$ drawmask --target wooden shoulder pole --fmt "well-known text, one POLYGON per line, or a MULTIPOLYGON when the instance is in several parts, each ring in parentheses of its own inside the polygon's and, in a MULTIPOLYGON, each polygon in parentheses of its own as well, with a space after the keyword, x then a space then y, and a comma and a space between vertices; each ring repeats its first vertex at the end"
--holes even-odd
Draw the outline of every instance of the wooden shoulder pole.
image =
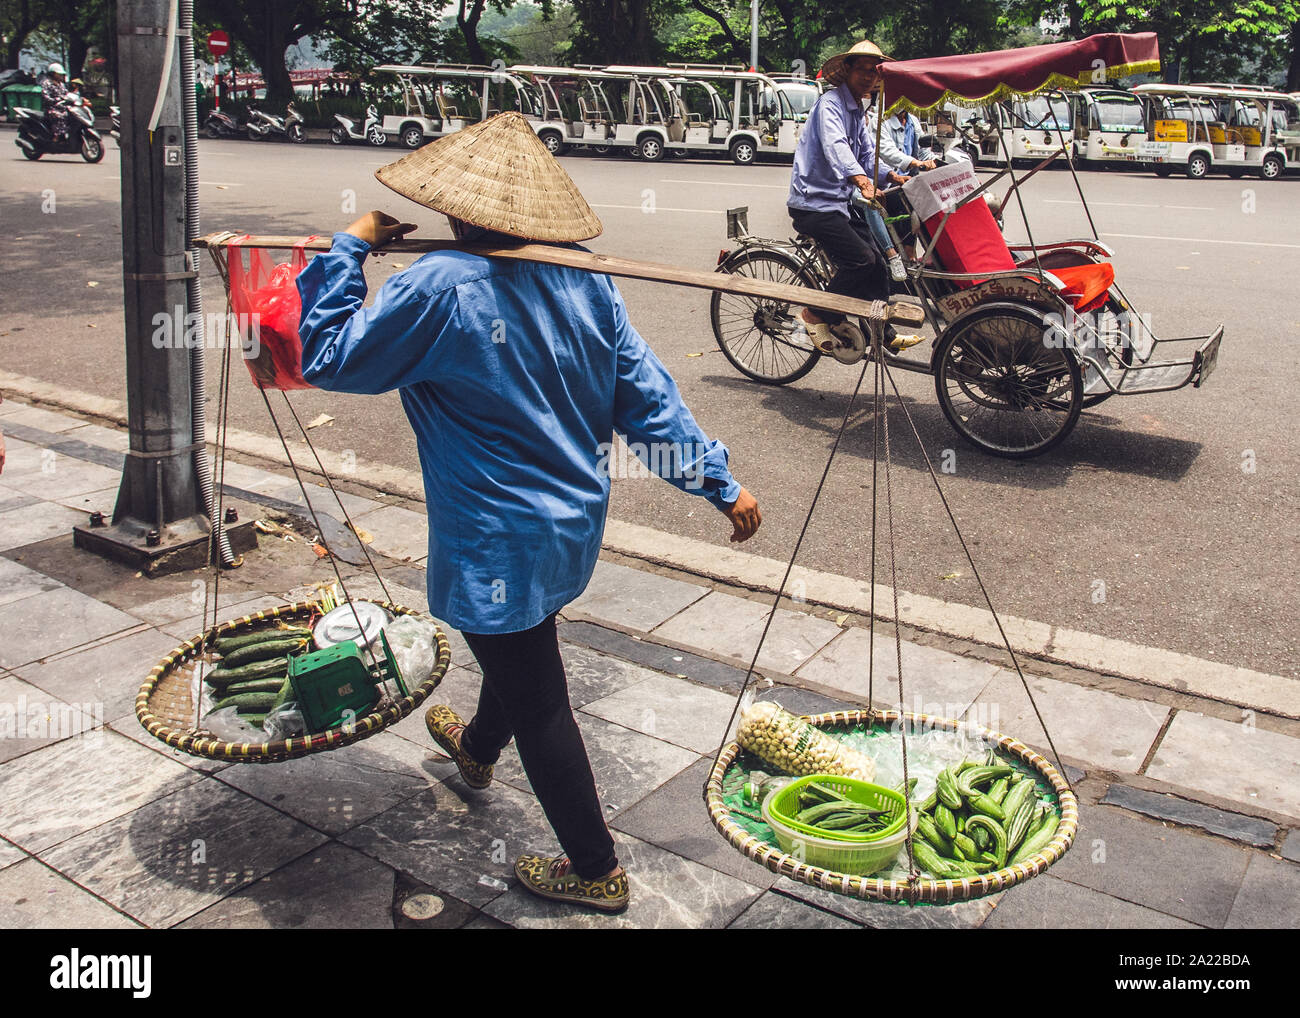
MULTIPOLYGON (((430 240, 407 238, 388 243, 378 254, 421 253, 444 250, 457 250, 489 257, 557 265, 592 272, 769 299, 865 318, 874 318, 873 303, 820 290, 720 272, 707 272, 589 252, 547 244, 526 243, 507 245, 462 244, 453 240, 430 240)), ((331 246, 331 239, 266 235, 243 237, 238 246, 252 248, 289 249, 302 245, 306 250, 327 251, 331 246)), ((887 306, 888 321, 911 326, 924 323, 924 311, 918 304, 895 303, 887 306)), ((206 248, 226 247, 240 235, 223 231, 196 238, 195 245, 206 248)))

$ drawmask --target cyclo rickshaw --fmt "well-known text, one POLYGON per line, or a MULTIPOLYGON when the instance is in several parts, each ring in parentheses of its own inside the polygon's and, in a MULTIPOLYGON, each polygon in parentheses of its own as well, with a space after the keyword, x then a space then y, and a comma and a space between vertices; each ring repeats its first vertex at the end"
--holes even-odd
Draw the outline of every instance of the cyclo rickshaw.
MULTIPOLYGON (((1018 176, 1008 155, 1005 166, 982 184, 967 161, 918 173, 901 187, 906 216, 887 220, 895 249, 911 255, 905 291, 919 302, 935 337, 927 360, 892 353, 877 343, 857 356, 878 356, 890 367, 931 374, 944 415, 962 437, 987 453, 1010 458, 1028 458, 1054 448, 1073 431, 1082 410, 1114 395, 1138 395, 1201 386, 1214 368, 1223 333, 1221 325, 1208 335, 1158 340, 1115 282, 1111 248, 1094 237, 1036 244, 1019 188, 1058 156, 1055 150, 1034 169, 1018 176), (1004 176, 1011 179, 1000 208, 1015 198, 1030 243, 1008 245, 985 196, 1004 176), (1158 348, 1182 351, 1166 360, 1155 356, 1158 348)), ((1155 33, 1113 34, 995 53, 888 62, 881 65, 876 124, 903 108, 921 114, 947 103, 976 106, 1057 89, 1079 88, 1109 78, 1160 69, 1155 33)), ((711 308, 715 336, 724 355, 742 374, 766 384, 786 384, 807 375, 820 357, 799 320, 798 304, 716 291, 711 308)), ((823 289, 835 270, 815 240, 804 235, 785 241, 752 237, 742 208, 728 211, 728 233, 739 245, 720 259, 717 271, 823 289)), ((1081 186, 1070 163, 1080 202, 1092 226, 1081 186)), ((1069 160, 1071 144, 1061 135, 1060 145, 1069 160)))

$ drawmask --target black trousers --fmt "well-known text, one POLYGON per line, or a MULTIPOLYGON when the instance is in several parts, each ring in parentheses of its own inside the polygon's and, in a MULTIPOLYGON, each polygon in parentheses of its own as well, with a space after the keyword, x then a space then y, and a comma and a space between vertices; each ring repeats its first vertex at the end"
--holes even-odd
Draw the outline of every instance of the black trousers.
MULTIPOLYGON (((828 291, 865 300, 885 300, 890 293, 886 266, 871 236, 870 228, 864 220, 834 212, 805 211, 789 207, 792 224, 798 232, 812 236, 823 246, 837 270, 827 287, 828 291)), ((844 319, 844 315, 818 309, 817 315, 830 324, 836 324, 844 319)))
POLYGON ((618 866, 613 840, 607 828, 584 744, 570 704, 566 676, 559 648, 554 614, 530 630, 507 634, 462 634, 484 671, 477 711, 462 734, 462 748, 478 763, 493 764, 513 736, 528 779, 575 872, 583 879, 598 879, 618 866))

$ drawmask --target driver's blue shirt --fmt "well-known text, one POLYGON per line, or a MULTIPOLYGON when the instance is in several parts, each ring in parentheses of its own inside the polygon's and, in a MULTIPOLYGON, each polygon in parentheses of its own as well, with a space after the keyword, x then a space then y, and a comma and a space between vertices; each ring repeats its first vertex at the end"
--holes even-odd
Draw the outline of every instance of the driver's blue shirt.
POLYGON ((623 300, 608 276, 546 264, 488 259, 461 251, 432 252, 386 281, 369 307, 362 265, 370 245, 350 234, 338 233, 329 252, 314 257, 297 279, 302 303, 303 377, 321 389, 358 393, 398 390, 417 440, 429 518, 428 597, 431 613, 459 629, 480 634, 517 632, 533 627, 578 596, 591 578, 601 545, 612 473, 618 466, 609 446, 616 430, 652 470, 683 491, 704 496, 718 509, 737 500, 740 489, 728 470, 728 449, 705 436, 686 407, 671 376, 629 322, 623 300))
POLYGON ((872 178, 881 186, 888 184, 888 174, 894 169, 882 159, 873 178, 872 171, 877 162, 874 142, 867 131, 864 110, 847 85, 842 83, 824 94, 817 100, 801 130, 794 157, 788 207, 799 211, 834 212, 848 216, 848 202, 856 187, 849 178, 860 175, 872 178))

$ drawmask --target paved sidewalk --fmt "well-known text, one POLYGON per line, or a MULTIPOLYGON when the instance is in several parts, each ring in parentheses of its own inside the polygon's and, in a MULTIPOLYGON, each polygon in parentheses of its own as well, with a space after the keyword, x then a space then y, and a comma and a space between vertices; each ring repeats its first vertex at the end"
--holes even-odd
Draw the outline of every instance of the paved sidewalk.
MULTIPOLYGON (((277 766, 230 765, 184 756, 151 739, 134 718, 134 695, 155 660, 199 630, 204 574, 184 574, 151 580, 72 548, 70 530, 89 510, 112 511, 126 435, 65 414, 6 401, 0 409, 9 455, 0 483, 0 926, 517 927, 577 926, 792 927, 1295 927, 1300 916, 1300 726, 1293 720, 1192 695, 1029 661, 1025 672, 1081 800, 1081 827, 1074 848, 1046 874, 995 897, 953 906, 913 908, 852 900, 781 879, 741 857, 711 828, 700 794, 772 598, 616 556, 601 562, 586 593, 565 610, 561 633, 574 705, 635 901, 621 918, 598 917, 543 903, 518 888, 509 866, 519 852, 557 848, 512 748, 504 755, 491 791, 470 792, 432 746, 419 715, 356 746, 277 766)), ((866 702, 868 634, 862 617, 812 604, 784 603, 759 656, 759 693, 801 713, 866 702)), ((311 552, 303 498, 287 473, 229 464, 226 495, 241 513, 280 523, 242 569, 222 574, 222 619, 303 596, 333 572, 311 552)), ((908 633, 902 647, 907 709, 977 719, 1042 749, 1045 741, 1020 681, 987 647, 908 633)), ((381 568, 396 600, 424 609, 425 516, 408 502, 356 492, 344 496, 348 512, 384 558, 381 568)), ((379 593, 327 489, 312 498, 355 594, 379 593)), ((453 664, 436 698, 471 714, 478 687, 476 665, 453 633, 453 664)), ((880 627, 875 644, 875 703, 897 702, 893 631, 880 627)))

